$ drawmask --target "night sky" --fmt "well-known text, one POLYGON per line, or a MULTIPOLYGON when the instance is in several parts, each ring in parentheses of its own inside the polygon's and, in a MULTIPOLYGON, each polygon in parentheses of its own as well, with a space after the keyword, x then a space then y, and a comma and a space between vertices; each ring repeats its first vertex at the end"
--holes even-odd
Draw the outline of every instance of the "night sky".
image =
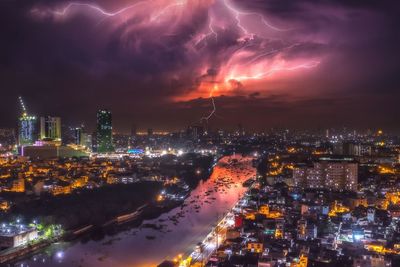
POLYGON ((398 0, 340 0, 336 1, 288 0, 151 0, 146 1, 106 0, 73 2, 52 0, 0 0, 0 86, 1 90, 0 127, 14 127, 20 112, 17 99, 20 94, 25 100, 29 113, 37 115, 59 115, 66 124, 77 125, 84 121, 90 128, 94 126, 96 109, 107 108, 113 112, 115 130, 128 132, 133 122, 140 129, 176 130, 198 122, 203 117, 210 116, 209 122, 212 127, 235 128, 241 122, 247 129, 264 130, 273 127, 319 128, 345 126, 349 128, 381 128, 400 131, 400 12, 398 0), (213 97, 216 109, 213 114, 213 97))

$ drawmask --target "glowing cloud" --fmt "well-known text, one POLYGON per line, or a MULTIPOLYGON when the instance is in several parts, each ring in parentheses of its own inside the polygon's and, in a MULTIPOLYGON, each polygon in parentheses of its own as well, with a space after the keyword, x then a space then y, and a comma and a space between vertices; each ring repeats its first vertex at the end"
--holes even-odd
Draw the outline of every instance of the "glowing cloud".
POLYGON ((260 12, 244 11, 233 2, 229 0, 153 0, 151 1, 138 1, 129 5, 110 10, 93 3, 73 2, 59 6, 35 6, 30 12, 32 16, 39 19, 44 18, 53 18, 55 22, 66 23, 76 15, 92 17, 96 24, 102 23, 102 31, 112 36, 118 36, 118 42, 122 44, 119 49, 126 50, 126 54, 131 55, 133 61, 140 57, 149 46, 154 48, 148 58, 154 60, 154 64, 166 64, 168 60, 173 60, 171 68, 166 68, 159 79, 178 83, 185 87, 183 91, 171 97, 172 101, 184 101, 201 97, 211 99, 213 111, 201 120, 208 120, 217 112, 214 98, 223 95, 234 95, 240 91, 246 90, 247 86, 254 82, 260 82, 267 83, 278 77, 287 73, 294 75, 299 72, 315 68, 321 63, 321 57, 304 55, 300 53, 304 43, 300 40, 284 37, 292 34, 293 28, 282 28, 271 23, 266 14, 260 12), (162 59, 152 58, 160 55, 162 59), (180 52, 174 52, 181 48, 180 52), (263 36, 258 35, 261 31, 263 36), (178 55, 180 60, 175 59, 178 55))

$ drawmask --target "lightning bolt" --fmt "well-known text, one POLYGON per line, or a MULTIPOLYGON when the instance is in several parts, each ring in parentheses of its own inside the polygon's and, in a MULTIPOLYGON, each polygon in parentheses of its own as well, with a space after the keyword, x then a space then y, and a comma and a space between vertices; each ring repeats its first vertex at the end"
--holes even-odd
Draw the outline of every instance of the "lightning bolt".
POLYGON ((253 35, 255 34, 249 32, 242 24, 241 20, 241 16, 245 16, 254 15, 258 17, 263 25, 275 31, 282 31, 280 32, 291 30, 289 29, 282 29, 275 26, 269 23, 265 17, 261 14, 256 12, 245 12, 238 10, 229 3, 228 0, 223 0, 224 4, 227 8, 229 10, 233 13, 235 18, 237 27, 241 29, 245 35, 253 35))
POLYGON ((217 31, 216 33, 213 27, 213 18, 210 18, 209 24, 208 28, 209 26, 210 33, 207 35, 213 35, 215 36, 215 40, 218 41, 218 36, 217 31))
MULTIPOLYGON (((221 56, 228 62, 221 65, 220 71, 216 78, 218 79, 214 86, 210 88, 209 99, 211 99, 212 109, 208 115, 201 118, 201 121, 209 121, 213 116, 217 116, 217 109, 215 101, 215 92, 219 90, 217 83, 228 83, 232 80, 242 81, 243 80, 259 80, 281 71, 294 71, 300 69, 310 69, 319 65, 321 61, 312 61, 295 65, 284 64, 266 65, 267 69, 259 70, 262 63, 267 60, 265 57, 299 45, 298 43, 285 47, 267 51, 264 46, 260 46, 257 39, 254 39, 255 34, 246 23, 246 19, 251 19, 257 29, 266 29, 278 32, 290 31, 292 29, 282 29, 270 23, 263 13, 259 13, 252 11, 241 10, 235 6, 233 0, 216 0, 207 2, 208 14, 208 21, 205 19, 200 32, 193 32, 194 39, 190 40, 188 45, 193 51, 197 52, 201 49, 196 45, 203 41, 208 50, 208 45, 214 38, 217 43, 223 38, 217 34, 221 33, 225 26, 219 23, 223 20, 224 24, 227 21, 233 24, 234 30, 239 33, 240 37, 237 41, 235 49, 229 49, 214 51, 216 60, 218 60, 218 52, 221 51, 221 56), (211 13, 221 11, 221 9, 225 10, 223 14, 211 13), (242 67, 248 65, 250 70, 246 72, 246 69, 242 67), (251 63, 256 63, 255 68, 250 67, 251 63), (218 15, 226 16, 230 19, 222 18, 218 15), (254 45, 255 49, 246 49, 254 45), (214 3, 220 3, 216 8, 214 3), (235 75, 236 69, 238 75, 235 75)), ((184 6, 190 7, 187 0, 166 0, 162 1, 154 0, 135 0, 135 3, 126 6, 113 11, 107 10, 95 4, 80 2, 70 2, 69 4, 56 7, 59 9, 44 9, 43 14, 52 14, 55 16, 66 16, 75 11, 87 11, 94 12, 101 17, 101 21, 105 21, 110 17, 123 16, 127 15, 132 16, 142 14, 142 10, 149 13, 143 20, 143 25, 148 26, 153 26, 159 22, 160 26, 164 26, 164 21, 160 22, 160 18, 166 15, 173 20, 172 11, 177 10, 182 11, 179 15, 185 16, 187 11, 190 15, 191 8, 183 9, 184 6)), ((41 12, 40 9, 32 9, 31 12, 41 12)), ((282 43, 281 46, 290 45, 282 43)), ((209 89, 206 86, 207 93, 209 89)), ((200 2, 203 0, 196 0, 200 2)))
POLYGON ((294 71, 300 69, 310 69, 315 67, 319 65, 321 61, 312 61, 310 62, 301 64, 291 67, 276 67, 269 70, 265 72, 260 73, 250 76, 242 75, 244 76, 234 76, 228 77, 225 81, 225 82, 229 82, 231 80, 240 80, 238 81, 247 80, 258 80, 271 75, 277 72, 282 71, 294 71))
POLYGON ((208 33, 204 34, 201 34, 198 39, 194 41, 194 47, 195 47, 209 37, 209 36, 214 35, 216 43, 217 41, 218 43, 218 34, 215 30, 213 24, 213 19, 209 14, 209 20, 208 29, 209 29, 208 33))
POLYGON ((146 1, 142 1, 125 7, 118 10, 114 12, 110 12, 96 5, 85 3, 74 2, 70 3, 64 8, 61 10, 56 10, 51 12, 54 14, 60 16, 64 16, 68 14, 74 7, 82 7, 93 10, 97 12, 102 15, 110 17, 116 16, 121 14, 129 10, 145 3, 146 3, 146 1))
MULTIPOLYGON (((251 76, 239 76, 233 77, 233 76, 226 79, 225 82, 229 82, 231 80, 256 80, 261 79, 267 76, 269 76, 276 72, 281 71, 294 71, 300 69, 310 69, 315 67, 319 65, 321 61, 310 61, 312 62, 305 63, 298 65, 290 67, 276 67, 266 72, 261 73, 251 76)), ((214 116, 218 116, 216 114, 217 108, 215 103, 214 92, 219 90, 218 89, 218 85, 213 85, 215 86, 211 89, 209 97, 211 100, 212 105, 212 109, 210 113, 206 116, 201 117, 200 122, 206 121, 208 123, 210 119, 214 116)))
MULTIPOLYGON (((94 4, 77 2, 72 2, 66 5, 63 9, 59 10, 51 10, 50 13, 54 15, 62 17, 62 16, 66 16, 72 11, 76 8, 82 8, 94 11, 103 16, 108 17, 114 17, 122 14, 141 5, 148 4, 155 1, 141 1, 135 3, 131 5, 126 6, 115 11, 111 12, 99 6, 94 4)), ((183 6, 186 4, 186 0, 177 0, 176 2, 165 7, 161 11, 155 15, 151 17, 150 21, 152 22, 159 19, 160 17, 164 15, 172 8, 179 6, 183 6)), ((39 9, 32 9, 32 13, 39 12, 39 9)))
POLYGON ((214 115, 215 115, 216 111, 216 107, 214 97, 211 97, 211 100, 213 108, 209 115, 204 117, 202 117, 200 121, 203 122, 201 121, 206 120, 208 124, 209 119, 214 115))
POLYGON ((171 4, 162 9, 159 13, 152 17, 150 21, 154 21, 159 19, 162 16, 169 11, 169 9, 176 7, 184 6, 186 2, 183 0, 179 1, 175 2, 177 3, 171 4))
POLYGON ((246 66, 266 56, 267 56, 290 49, 295 47, 301 44, 297 43, 295 43, 295 44, 285 47, 278 49, 271 50, 264 53, 261 53, 256 55, 250 60, 246 63, 244 65, 246 66))
POLYGON ((211 100, 213 109, 212 110, 208 116, 205 116, 200 119, 200 123, 201 122, 205 120, 208 124, 209 119, 214 115, 215 115, 217 109, 216 108, 214 97, 214 91, 217 91, 219 86, 215 85, 214 86, 210 92, 210 94, 209 96, 211 100))

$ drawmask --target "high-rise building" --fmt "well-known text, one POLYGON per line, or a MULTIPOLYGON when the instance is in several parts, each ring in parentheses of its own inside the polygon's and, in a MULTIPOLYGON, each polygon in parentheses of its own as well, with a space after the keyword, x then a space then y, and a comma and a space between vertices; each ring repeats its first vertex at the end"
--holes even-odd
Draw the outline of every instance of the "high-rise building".
POLYGON ((82 127, 75 127, 77 128, 73 129, 74 133, 73 132, 74 136, 74 139, 75 145, 81 145, 82 141, 82 135, 83 131, 82 127))
POLYGON ((61 121, 60 117, 55 117, 48 116, 44 117, 40 117, 40 139, 42 140, 57 141, 61 141, 61 121))
POLYGON ((19 119, 18 128, 18 145, 20 146, 24 146, 31 145, 36 141, 38 137, 37 124, 37 118, 34 116, 28 115, 27 110, 22 99, 22 97, 19 97, 19 101, 21 106, 22 111, 22 115, 19 119))
POLYGON ((34 144, 37 139, 38 136, 37 131, 37 119, 35 116, 31 116, 25 113, 19 118, 18 135, 18 144, 21 146, 25 146, 34 144))
POLYGON ((112 152, 114 151, 112 139, 112 115, 110 111, 106 110, 99 110, 97 113, 97 118, 96 139, 96 148, 97 152, 102 153, 112 152))
POLYGON ((293 173, 294 185, 305 188, 318 188, 338 191, 342 190, 357 191, 358 181, 358 164, 351 158, 322 158, 315 162, 310 166, 299 166, 294 168, 293 173))
POLYGON ((15 145, 16 144, 16 140, 15 129, 3 128, 4 129, 0 129, 0 146, 5 147, 10 147, 15 145))
POLYGON ((91 150, 92 150, 93 146, 93 138, 92 134, 84 133, 84 135, 82 137, 83 143, 85 147, 91 150))
POLYGON ((74 130, 74 139, 75 145, 76 145, 92 149, 91 140, 91 135, 88 134, 85 130, 84 126, 80 126, 82 127, 76 127, 74 130))

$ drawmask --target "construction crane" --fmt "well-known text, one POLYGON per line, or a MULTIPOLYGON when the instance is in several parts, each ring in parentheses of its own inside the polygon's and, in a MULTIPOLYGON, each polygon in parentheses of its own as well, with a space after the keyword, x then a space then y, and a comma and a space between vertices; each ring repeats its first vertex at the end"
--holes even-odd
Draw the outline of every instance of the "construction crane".
POLYGON ((27 112, 26 107, 21 96, 18 97, 21 107, 22 111, 22 115, 25 116, 27 116, 27 112))

